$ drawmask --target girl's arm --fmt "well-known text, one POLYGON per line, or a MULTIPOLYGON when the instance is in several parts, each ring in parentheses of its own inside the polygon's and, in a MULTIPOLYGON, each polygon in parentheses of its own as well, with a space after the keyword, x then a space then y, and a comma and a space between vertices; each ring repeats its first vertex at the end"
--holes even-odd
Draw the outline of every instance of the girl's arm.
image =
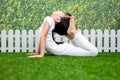
POLYGON ((43 27, 40 37, 40 42, 38 46, 38 50, 36 55, 33 55, 29 56, 30 58, 43 57, 44 55, 46 42, 46 38, 48 33, 48 31, 50 27, 49 23, 46 21, 43 26, 43 27))
POLYGON ((39 54, 39 55, 44 56, 45 48, 46 43, 46 39, 48 32, 48 31, 50 27, 49 23, 46 21, 43 26, 43 27, 40 38, 39 51, 40 49, 39 54))

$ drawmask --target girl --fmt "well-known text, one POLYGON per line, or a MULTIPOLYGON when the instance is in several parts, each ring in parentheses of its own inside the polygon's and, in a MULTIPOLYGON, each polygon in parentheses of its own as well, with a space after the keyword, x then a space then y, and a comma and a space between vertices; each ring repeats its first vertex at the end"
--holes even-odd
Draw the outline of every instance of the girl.
POLYGON ((51 16, 49 16, 45 17, 44 21, 40 28, 40 42, 38 47, 38 51, 33 55, 28 56, 31 58, 42 57, 44 56, 45 49, 56 55, 60 55, 77 56, 95 56, 99 53, 98 52, 97 48, 93 45, 87 40, 85 38, 81 33, 82 32, 77 32, 75 26, 75 21, 73 16, 70 16, 70 14, 67 14, 61 11, 57 11, 53 12, 51 16), (72 44, 60 42, 56 42, 53 36, 53 33, 55 32, 61 35, 64 35, 71 40, 72 44), (63 29, 61 28, 65 29, 63 31, 61 30, 59 31, 58 29, 63 29))

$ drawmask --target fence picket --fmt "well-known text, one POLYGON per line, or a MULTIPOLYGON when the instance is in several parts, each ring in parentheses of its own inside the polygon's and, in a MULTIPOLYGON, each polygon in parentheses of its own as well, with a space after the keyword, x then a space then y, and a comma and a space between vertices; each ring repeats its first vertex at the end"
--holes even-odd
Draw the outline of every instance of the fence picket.
POLYGON ((91 38, 90 36, 90 42, 94 45, 95 45, 96 39, 95 34, 96 34, 95 30, 91 29, 93 30, 90 30, 90 34, 91 38))
POLYGON ((20 30, 16 30, 15 33, 15 52, 20 52, 20 30))
POLYGON ((41 31, 37 30, 35 32, 35 51, 37 51, 40 39, 40 32, 41 31))
POLYGON ((97 47, 99 52, 102 52, 102 42, 103 44, 102 39, 102 30, 98 29, 100 30, 97 30, 97 47))
POLYGON ((28 33, 28 50, 29 52, 33 52, 33 30, 29 30, 28 33))
POLYGON ((115 42, 116 44, 115 35, 115 30, 111 30, 111 36, 110 34, 111 38, 111 42, 108 44, 112 44, 110 46, 110 50, 111 52, 115 52, 116 48, 115 50, 115 42))
POLYGON ((13 35, 13 30, 9 30, 8 33, 8 52, 13 52, 14 48, 13 47, 13 38, 14 40, 13 35))
POLYGON ((7 49, 6 46, 7 48, 6 43, 6 38, 7 40, 6 36, 7 32, 6 34, 6 30, 2 30, 1 33, 1 52, 6 52, 7 49))
POLYGON ((22 52, 26 52, 27 50, 27 34, 26 30, 22 30, 21 38, 22 40, 22 48, 21 46, 22 52))
POLYGON ((109 51, 109 31, 108 30, 104 30, 104 51, 107 52, 109 51))
POLYGON ((117 52, 120 52, 120 30, 117 30, 117 52))
POLYGON ((89 32, 86 28, 83 32, 83 34, 85 37, 85 38, 89 40, 89 32))

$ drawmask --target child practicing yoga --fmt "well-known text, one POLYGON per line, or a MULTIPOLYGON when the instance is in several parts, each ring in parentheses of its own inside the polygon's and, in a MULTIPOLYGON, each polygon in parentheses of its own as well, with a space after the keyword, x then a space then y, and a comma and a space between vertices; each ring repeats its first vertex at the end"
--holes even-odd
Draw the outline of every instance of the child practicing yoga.
POLYGON ((76 56, 95 56, 99 53, 98 52, 97 48, 88 41, 81 33, 82 32, 77 32, 75 25, 75 23, 74 16, 72 16, 68 13, 65 13, 61 11, 56 11, 54 12, 53 12, 51 16, 49 16, 45 17, 43 23, 39 29, 40 31, 40 38, 39 36, 40 41, 39 43, 37 52, 33 54, 30 54, 29 57, 31 58, 44 57, 45 50, 46 50, 54 54, 55 55, 59 55, 76 56), (72 44, 65 42, 56 42, 54 37, 54 33, 56 33, 60 35, 64 35, 71 40, 72 44))

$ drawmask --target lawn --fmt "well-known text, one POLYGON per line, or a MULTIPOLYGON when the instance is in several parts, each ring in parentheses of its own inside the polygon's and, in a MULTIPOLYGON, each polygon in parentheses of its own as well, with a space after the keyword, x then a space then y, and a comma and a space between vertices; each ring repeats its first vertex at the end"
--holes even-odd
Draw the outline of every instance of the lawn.
POLYGON ((99 53, 99 55, 95 57, 81 57, 63 56, 55 56, 47 54, 42 58, 34 58, 36 59, 27 58, 27 53, 0 53, 0 80, 120 80, 120 52, 118 53, 99 53))

